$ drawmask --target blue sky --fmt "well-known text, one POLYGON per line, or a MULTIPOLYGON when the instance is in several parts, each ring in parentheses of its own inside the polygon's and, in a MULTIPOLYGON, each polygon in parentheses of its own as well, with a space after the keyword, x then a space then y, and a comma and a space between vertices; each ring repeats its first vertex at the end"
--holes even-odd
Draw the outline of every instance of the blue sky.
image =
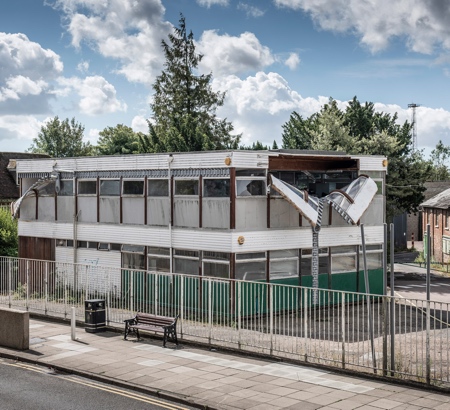
POLYGON ((258 140, 268 144, 281 141, 282 126, 294 110, 307 117, 315 112, 332 96, 343 107, 355 95, 362 101, 373 101, 379 111, 397 113, 401 122, 412 117, 407 105, 414 102, 421 105, 417 110, 418 145, 428 153, 440 139, 450 146, 450 3, 446 0, 403 0, 399 2, 384 0, 243 0, 6 0, 2 2, 0 17, 0 151, 25 151, 46 121, 56 115, 63 119, 73 117, 85 126, 85 138, 95 144, 101 129, 123 123, 138 131, 147 132, 146 119, 151 118, 152 83, 161 72, 164 61, 160 45, 177 24, 181 13, 185 16, 188 28, 193 31, 198 51, 205 55, 199 71, 213 73, 213 89, 227 92, 225 104, 217 114, 232 121, 246 145, 258 140))

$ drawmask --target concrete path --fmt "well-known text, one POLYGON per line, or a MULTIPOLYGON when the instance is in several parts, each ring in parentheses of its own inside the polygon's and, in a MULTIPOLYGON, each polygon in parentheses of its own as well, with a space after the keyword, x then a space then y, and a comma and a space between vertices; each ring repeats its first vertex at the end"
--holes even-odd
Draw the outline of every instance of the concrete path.
POLYGON ((23 352, 0 347, 0 360, 15 359, 24 360, 53 368, 57 371, 67 371, 94 379, 131 387, 167 398, 173 398, 189 404, 210 409, 241 409, 264 410, 287 409, 305 410, 314 409, 353 409, 368 410, 391 409, 450 409, 450 395, 362 378, 349 376, 315 368, 241 356, 194 347, 181 341, 178 348, 169 343, 165 350, 160 339, 147 337, 138 342, 132 337, 127 341, 123 341, 123 335, 115 332, 87 333, 81 328, 77 328, 76 341, 71 341, 71 327, 67 324, 31 319, 30 324, 30 350, 23 352))

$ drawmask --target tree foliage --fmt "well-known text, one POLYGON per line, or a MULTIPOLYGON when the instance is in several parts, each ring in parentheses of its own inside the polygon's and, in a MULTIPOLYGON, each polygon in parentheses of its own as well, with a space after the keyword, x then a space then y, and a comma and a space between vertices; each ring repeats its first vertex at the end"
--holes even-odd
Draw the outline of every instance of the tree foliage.
POLYGON ((288 122, 283 125, 283 148, 292 149, 305 149, 343 151, 348 154, 365 155, 380 155, 388 157, 388 172, 386 180, 387 211, 389 219, 398 214, 415 211, 424 198, 423 194, 425 190, 424 183, 429 177, 431 170, 430 161, 425 161, 421 152, 413 151, 412 140, 412 124, 408 123, 398 124, 397 114, 393 115, 381 112, 376 112, 373 103, 369 102, 361 104, 355 96, 348 104, 344 111, 339 108, 336 101, 332 99, 322 107, 321 111, 304 120, 297 112, 292 113, 288 122))
POLYGON ((33 144, 29 147, 29 152, 38 153, 44 153, 56 158, 69 157, 74 157, 92 155, 94 149, 89 142, 83 142, 84 127, 73 118, 69 121, 67 118, 61 122, 57 115, 41 127, 38 137, 33 139, 33 144))
POLYGON ((450 179, 450 172, 446 162, 450 159, 450 146, 444 145, 440 139, 436 147, 432 151, 430 157, 430 161, 432 169, 431 176, 431 181, 442 181, 450 179))
POLYGON ((233 125, 225 119, 219 119, 216 114, 217 109, 224 104, 225 93, 214 92, 211 87, 212 74, 201 75, 197 73, 198 65, 204 56, 196 53, 193 35, 192 31, 188 33, 186 27, 185 18, 181 15, 179 27, 174 29, 174 33, 169 35, 169 42, 161 41, 165 57, 165 69, 157 78, 153 86, 155 92, 151 107, 153 114, 153 121, 148 121, 149 129, 149 134, 141 139, 140 146, 146 152, 195 151, 232 148, 237 148, 240 139, 240 135, 232 135, 233 125))
POLYGON ((18 253, 18 235, 17 220, 13 219, 9 210, 4 207, 0 207, 0 256, 4 256, 17 257, 18 253))
POLYGON ((134 132, 132 128, 121 124, 119 124, 114 127, 107 127, 99 133, 100 136, 96 148, 96 153, 100 155, 115 155, 134 154, 142 152, 140 142, 143 137, 141 133, 134 132))

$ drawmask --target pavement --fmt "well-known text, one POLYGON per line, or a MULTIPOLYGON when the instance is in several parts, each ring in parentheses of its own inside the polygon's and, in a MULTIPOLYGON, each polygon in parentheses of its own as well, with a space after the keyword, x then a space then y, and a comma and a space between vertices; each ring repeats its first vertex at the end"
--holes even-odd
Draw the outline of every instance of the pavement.
POLYGON ((22 351, 0 347, 0 360, 19 360, 46 366, 57 372, 70 373, 155 395, 204 409, 241 409, 264 410, 291 409, 301 410, 320 409, 352 409, 369 410, 392 409, 433 409, 450 410, 450 394, 388 382, 367 377, 359 377, 303 365, 296 365, 215 350, 181 341, 178 347, 170 343, 163 349, 161 339, 157 337, 146 337, 138 341, 130 336, 128 341, 123 340, 123 334, 118 332, 86 333, 83 328, 77 327, 75 341, 71 339, 71 328, 69 323, 52 322, 32 317, 30 321, 30 350, 22 351))

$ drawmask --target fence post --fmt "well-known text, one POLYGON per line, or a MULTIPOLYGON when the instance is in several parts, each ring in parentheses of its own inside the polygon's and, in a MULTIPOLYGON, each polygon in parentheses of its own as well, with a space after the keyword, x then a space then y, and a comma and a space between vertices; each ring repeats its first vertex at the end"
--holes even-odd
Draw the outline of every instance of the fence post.
POLYGON ((308 357, 307 353, 307 351, 308 341, 307 343, 308 335, 308 321, 307 317, 308 313, 308 289, 304 287, 304 320, 303 324, 304 328, 303 335, 304 333, 304 352, 305 360, 306 362, 308 357))
POLYGON ((431 319, 430 314, 430 303, 431 293, 430 295, 431 277, 430 263, 431 259, 431 245, 430 224, 427 224, 426 230, 427 242, 426 246, 427 248, 427 254, 426 263, 427 267, 426 284, 426 298, 427 302, 426 321, 426 383, 429 385, 431 382, 431 363, 430 340, 430 323, 431 319))
POLYGON ((209 278, 207 279, 208 289, 208 318, 209 330, 208 343, 211 344, 212 328, 212 294, 211 279, 209 278))
POLYGON ((183 336, 183 332, 184 314, 184 275, 178 275, 178 277, 180 281, 180 294, 179 298, 180 302, 180 317, 181 321, 180 328, 180 335, 181 339, 183 336))
POLYGON ((8 284, 9 292, 9 308, 11 308, 12 304, 12 271, 11 264, 12 266, 12 261, 10 258, 8 261, 8 268, 9 266, 8 272, 8 276, 9 286, 8 284))
POLYGON ((46 316, 48 312, 48 293, 49 289, 48 284, 48 266, 49 262, 45 262, 45 307, 44 311, 46 316))
POLYGON ((131 312, 135 312, 135 308, 134 291, 134 271, 128 271, 130 276, 130 304, 131 312))
POLYGON ((274 317, 273 298, 273 293, 272 284, 268 284, 269 292, 269 301, 270 307, 269 305, 270 319, 270 325, 269 323, 270 330, 269 328, 270 334, 270 353, 272 356, 273 350, 273 323, 274 317))
POLYGON ((106 293, 106 305, 105 309, 106 317, 106 325, 109 326, 110 322, 111 301, 111 293, 112 289, 110 281, 110 268, 107 268, 106 276, 106 280, 107 282, 105 287, 106 293))
POLYGON ((26 267, 27 265, 26 274, 26 283, 25 287, 26 291, 26 309, 28 312, 29 308, 29 260, 27 260, 27 262, 26 267))
POLYGON ((391 300, 390 307, 390 327, 391 357, 391 376, 394 376, 396 371, 395 366, 395 291, 394 287, 395 285, 394 262, 394 225, 392 222, 390 225, 390 289, 391 300))
POLYGON ((241 318, 241 286, 242 284, 239 280, 237 283, 237 304, 238 302, 237 311, 237 317, 238 337, 238 348, 241 349, 241 325, 242 327, 241 318))
POLYGON ((158 315, 159 313, 159 274, 155 274, 155 284, 154 289, 155 293, 154 297, 155 303, 155 314, 158 315))
POLYGON ((345 369, 345 293, 341 291, 341 327, 342 347, 342 368, 345 369))

